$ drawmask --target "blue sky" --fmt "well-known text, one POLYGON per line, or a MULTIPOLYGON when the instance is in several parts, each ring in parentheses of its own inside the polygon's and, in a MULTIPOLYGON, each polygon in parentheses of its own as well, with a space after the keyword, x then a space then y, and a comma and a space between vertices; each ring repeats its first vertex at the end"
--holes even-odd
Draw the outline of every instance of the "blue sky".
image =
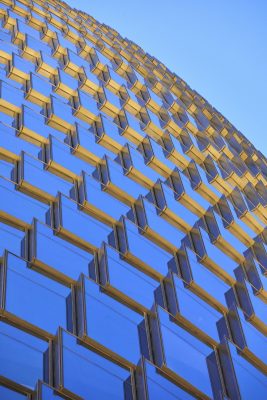
POLYGON ((90 14, 98 20, 107 24, 118 30, 120 34, 136 42, 146 51, 159 59, 186 81, 189 85, 203 96, 224 115, 267 156, 267 126, 266 122, 267 108, 267 0, 261 0, 121 0, 68 0, 69 4, 90 14))

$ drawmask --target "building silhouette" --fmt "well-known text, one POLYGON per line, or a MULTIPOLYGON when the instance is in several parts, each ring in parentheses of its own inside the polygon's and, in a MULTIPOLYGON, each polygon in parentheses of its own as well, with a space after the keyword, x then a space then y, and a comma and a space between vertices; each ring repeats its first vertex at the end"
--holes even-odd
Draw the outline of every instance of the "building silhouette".
POLYGON ((267 320, 266 304, 267 300, 266 270, 267 266, 267 159, 231 123, 185 82, 158 60, 108 26, 60 1, 24 0, 0 0, 1 27, 0 32, 0 217, 1 272, 0 282, 0 399, 7 400, 87 399, 92 400, 191 400, 195 399, 236 400, 267 400, 267 348, 266 344, 267 320))

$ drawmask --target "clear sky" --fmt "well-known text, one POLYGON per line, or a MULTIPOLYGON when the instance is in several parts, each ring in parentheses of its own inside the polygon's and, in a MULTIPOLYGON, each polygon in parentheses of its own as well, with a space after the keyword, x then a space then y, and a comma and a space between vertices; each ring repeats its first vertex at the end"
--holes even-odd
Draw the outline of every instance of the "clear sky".
POLYGON ((68 0, 69 4, 90 14, 99 21, 107 24, 114 28, 123 36, 134 41, 147 52, 161 60, 168 67, 175 72, 204 97, 244 134, 267 156, 267 13, 267 0, 74 0, 68 0))

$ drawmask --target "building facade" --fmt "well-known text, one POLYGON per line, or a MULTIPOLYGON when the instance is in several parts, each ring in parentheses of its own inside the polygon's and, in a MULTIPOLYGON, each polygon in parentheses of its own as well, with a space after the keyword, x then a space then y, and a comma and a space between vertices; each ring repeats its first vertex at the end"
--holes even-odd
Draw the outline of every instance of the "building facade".
POLYGON ((266 276, 267 264, 267 159, 236 128, 201 96, 158 60, 108 26, 60 1, 24 0, 0 0, 0 244, 1 248, 0 283, 0 398, 4 400, 78 399, 99 400, 209 400, 267 400, 267 314, 266 310, 267 294, 266 276))

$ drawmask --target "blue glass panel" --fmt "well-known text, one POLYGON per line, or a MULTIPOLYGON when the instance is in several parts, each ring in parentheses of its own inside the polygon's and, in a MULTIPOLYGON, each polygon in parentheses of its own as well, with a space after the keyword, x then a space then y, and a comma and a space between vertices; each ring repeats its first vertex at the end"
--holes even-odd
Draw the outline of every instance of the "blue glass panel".
POLYGON ((120 291, 124 293, 128 296, 133 299, 137 302, 143 304, 146 308, 150 309, 154 301, 154 291, 158 286, 158 282, 149 276, 134 267, 130 264, 123 260, 119 253, 112 248, 106 245, 106 251, 108 272, 108 276, 110 284, 120 291))
POLYGON ((27 263, 23 260, 8 252, 6 262, 7 268, 6 299, 5 306, 6 310, 14 314, 18 317, 55 335, 58 326, 66 327, 66 298, 70 292, 70 289, 43 275, 27 267, 27 263))
POLYGON ((267 365, 267 343, 266 336, 255 328, 250 322, 246 320, 243 313, 238 309, 238 313, 241 323, 246 342, 248 349, 253 353, 267 365))
POLYGON ((74 280, 77 280, 81 272, 88 276, 88 265, 93 259, 92 255, 55 235, 51 228, 37 221, 36 220, 35 231, 35 258, 42 263, 48 266, 74 280), (47 250, 49 247, 49 253, 47 250))
POLYGON ((82 170, 83 170, 90 174, 95 170, 95 167, 78 158, 73 156, 71 152, 72 148, 65 143, 51 136, 50 135, 51 155, 52 160, 56 163, 65 168, 66 172, 69 170, 76 175, 80 175, 82 170))
MULTIPOLYGON (((56 69, 58 66, 58 61, 50 55, 51 51, 47 45, 46 50, 47 51, 41 51, 41 58, 44 63, 50 66, 50 68, 56 69)), ((38 67, 37 70, 38 72, 38 67)))
POLYGON ((6 387, 2 386, 0 386, 0 395, 2 400, 27 400, 27 396, 20 393, 14 391, 6 387))
MULTIPOLYGON (((40 147, 38 147, 22 139, 18 136, 17 137, 17 133, 15 129, 9 126, 4 125, 1 121, 0 123, 1 134, 0 137, 0 148, 2 148, 17 155, 17 156, 20 154, 21 150, 25 151, 31 154, 36 157, 37 157, 40 150, 40 147)), ((1 115, 1 120, 3 121, 2 117, 1 115)))
POLYGON ((35 384, 38 379, 42 379, 44 374, 44 360, 43 356, 48 347, 47 343, 28 334, 10 325, 0 322, 0 360, 1 358, 0 367, 0 375, 16 382, 28 388, 34 389, 35 384))
MULTIPOLYGON (((266 303, 262 302, 264 301, 256 295, 255 295, 251 286, 247 281, 244 281, 244 285, 245 284, 249 294, 250 300, 252 304, 255 314, 255 316, 262 320, 262 321, 266 323, 267 319, 267 314, 266 303)), ((266 279, 264 275, 262 278, 262 282, 263 281, 266 279)))
POLYGON ((229 347, 239 388, 242 400, 250 400, 255 398, 255 392, 258 399, 265 399, 267 396, 267 391, 266 376, 248 362, 245 359, 238 355, 235 346, 229 342, 229 347))
POLYGON ((144 157, 138 151, 131 147, 132 148, 129 147, 131 157, 133 166, 135 168, 144 175, 148 178, 153 182, 157 182, 156 181, 158 178, 158 174, 150 167, 146 165, 144 161, 144 157))
POLYGON ((76 338, 64 332, 63 335, 63 372, 64 386, 70 391, 76 393, 85 400, 125 400, 125 389, 124 391, 125 382, 129 377, 129 372, 79 344, 76 338))
POLYGON ((60 69, 58 69, 59 79, 59 83, 61 83, 74 91, 77 90, 78 86, 78 81, 73 77, 60 69))
POLYGON ((11 179, 12 177, 12 173, 14 166, 15 165, 11 162, 10 162, 0 159, 0 176, 2 176, 8 179, 11 179))
POLYGON ((174 282, 178 301, 179 311, 183 317, 187 318, 191 322, 204 332, 210 336, 217 341, 219 341, 218 331, 216 325, 217 321, 223 316, 216 310, 194 293, 185 287, 183 281, 174 275, 174 282))
POLYGON ((38 74, 31 74, 30 81, 30 88, 36 91, 37 92, 36 94, 38 97, 38 91, 40 94, 40 98, 44 98, 47 102, 46 98, 48 99, 51 93, 52 89, 52 85, 45 77, 37 75, 38 74))
POLYGON ((112 92, 106 88, 103 88, 107 101, 111 103, 113 105, 119 109, 121 108, 120 101, 119 97, 112 92))
POLYGON ((255 234, 251 228, 249 228, 249 226, 240 219, 238 217, 234 207, 233 206, 231 202, 232 201, 228 201, 228 204, 233 216, 235 220, 245 233, 246 232, 252 239, 255 235, 255 234))
POLYGON ((22 125, 23 123, 22 132, 24 126, 26 131, 25 135, 26 134, 27 136, 27 130, 34 133, 39 135, 45 139, 47 139, 49 135, 50 134, 62 140, 64 140, 66 136, 66 135, 59 131, 50 127, 45 124, 45 117, 37 112, 31 108, 25 106, 22 110, 23 115, 22 116, 22 125))
POLYGON ((58 117, 62 119, 62 121, 69 123, 67 124, 74 124, 74 119, 72 115, 72 110, 70 106, 68 104, 64 103, 63 99, 60 99, 55 96, 51 96, 52 108, 52 112, 56 115, 54 116, 58 117))
POLYGON ((50 172, 46 168, 46 164, 37 159, 36 159, 25 153, 24 156, 24 161, 23 180, 27 182, 31 185, 55 197, 58 191, 65 193, 68 195, 70 190, 72 187, 72 183, 68 182, 65 180, 50 172))
POLYGON ((136 365, 140 357, 139 337, 138 332, 138 326, 144 318, 124 305, 104 293, 99 286, 92 281, 85 279, 86 320, 87 324, 87 336, 91 338, 128 360, 136 365), (107 329, 110 334, 107 335, 107 329))
POLYGON ((39 394, 38 400, 52 400, 56 399, 58 400, 63 398, 50 387, 45 384, 39 384, 39 389, 38 396, 39 394))
POLYGON ((267 276, 263 274, 263 272, 260 264, 255 260, 254 260, 257 271, 261 280, 262 286, 265 291, 267 291, 267 276))
MULTIPOLYGON (((74 52, 76 52, 76 48, 74 44, 68 40, 66 39, 62 36, 62 32, 58 30, 58 34, 59 33, 57 36, 59 41, 60 46, 64 47, 66 49, 68 48, 74 52)), ((55 30, 55 26, 53 25, 51 25, 51 29, 54 30, 55 30)))
POLYGON ((93 118, 95 118, 98 116, 99 112, 98 108, 97 107, 97 103, 94 97, 93 96, 83 92, 83 90, 78 90, 79 97, 79 101, 80 105, 89 111, 93 118))
POLYGON ((181 174, 180 173, 181 180, 182 178, 182 183, 184 187, 185 193, 187 194, 194 200, 198 203, 206 210, 209 206, 209 202, 206 200, 199 194, 194 190, 192 188, 189 180, 185 175, 181 174))
POLYGON ((77 141, 78 151, 80 146, 82 149, 83 153, 85 150, 85 158, 91 160, 93 157, 93 159, 97 158, 100 159, 96 161, 99 161, 105 154, 111 157, 113 156, 111 152, 104 147, 99 143, 99 145, 96 141, 97 138, 91 130, 80 125, 81 124, 76 124, 77 136, 77 141))
MULTIPOLYGON (((45 53, 50 53, 50 51, 47 45, 40 40, 36 39, 37 38, 32 37, 26 33, 25 43, 26 47, 28 47, 38 51, 47 52, 45 53)), ((38 32, 38 36, 41 34, 37 31, 35 32, 38 32)))
POLYGON ((188 253, 190 265, 192 271, 193 279, 199 286, 212 296, 221 303, 226 306, 225 293, 230 287, 223 281, 207 268, 201 264, 196 261, 196 256, 192 251, 188 250, 188 253))
POLYGON ((173 163, 167 159, 164 155, 162 146, 161 146, 156 142, 152 139, 150 139, 150 143, 153 150, 154 155, 159 161, 172 170, 175 167, 173 163))
POLYGON ((96 247, 100 247, 102 241, 106 239, 111 230, 108 226, 86 214, 78 210, 78 206, 75 202, 68 198, 62 195, 61 198, 61 215, 62 225, 64 229, 68 231, 73 235, 82 240, 88 243, 88 245, 92 250, 96 247))
POLYGON ((145 365, 145 368, 147 380, 147 387, 149 398, 149 400, 175 400, 173 399, 182 400, 192 400, 196 398, 192 396, 179 387, 175 385, 167 379, 162 376, 156 369, 153 365, 147 362, 145 365))
POLYGON ((211 243, 208 233, 202 229, 201 228, 201 233, 207 254, 220 268, 229 274, 229 276, 235 279, 234 269, 237 267, 237 263, 217 247, 211 243))
POLYGON ((15 184, 5 179, 0 177, 0 201, 1 213, 8 214, 12 219, 15 218, 21 221, 26 224, 31 224, 33 217, 40 219, 41 221, 45 221, 45 215, 49 208, 49 206, 44 204, 33 198, 15 189, 15 184), (20 204, 20 207, 17 205, 20 204))
POLYGON ((163 309, 159 308, 159 314, 162 337, 166 362, 167 366, 183 378, 207 395, 212 397, 212 393, 211 384, 208 371, 206 358, 211 354, 211 349, 198 339, 177 325, 171 322, 169 318, 169 314, 164 311, 163 309))
MULTIPOLYGON (((145 135, 140 126, 139 120, 132 115, 132 114, 125 111, 125 112, 129 126, 137 132, 139 133, 137 134, 142 136, 140 137, 145 137, 145 135)), ((133 95, 131 91, 129 89, 128 93, 132 95, 133 95)), ((136 102, 136 97, 135 100, 136 102)))
POLYGON ((86 199, 86 204, 89 208, 93 207, 97 208, 100 212, 104 212, 115 220, 118 220, 122 214, 126 214, 129 209, 129 207, 112 196, 106 191, 102 189, 101 183, 97 181, 92 177, 87 174, 84 174, 85 195, 86 199))
MULTIPOLYGON (((115 145, 117 149, 118 150, 114 150, 115 153, 117 153, 127 142, 125 138, 119 134, 119 127, 113 122, 103 115, 102 116, 102 125, 104 133, 105 134, 114 141, 116 142, 115 145)), ((100 143, 101 141, 101 136, 100 138, 100 143)))
POLYGON ((197 167, 198 171, 203 182, 209 189, 210 190, 214 193, 214 199, 215 199, 217 195, 218 198, 221 197, 221 193, 213 186, 209 184, 205 171, 200 167, 197 167))
POLYGON ((246 249, 246 246, 235 237, 228 229, 224 228, 222 218, 220 218, 215 212, 214 215, 216 219, 216 221, 219 227, 220 232, 223 238, 231 244, 231 246, 242 254, 246 249))
POLYGON ((162 187, 166 202, 166 206, 179 217, 183 219, 185 222, 191 226, 193 226, 198 218, 178 200, 175 199, 173 190, 166 184, 162 184, 162 187))
POLYGON ((157 211, 154 205, 144 198, 144 206, 146 213, 146 215, 148 226, 158 234, 171 243, 171 245, 177 248, 180 247, 180 243, 184 236, 184 233, 169 223, 156 213, 157 211))
POLYGON ((1 236, 0 245, 0 254, 3 254, 3 251, 6 249, 16 254, 20 255, 21 253, 22 240, 24 237, 24 232, 14 228, 1 222, 0 223, 0 238, 1 236))
POLYGON ((117 186, 123 191, 127 192, 133 199, 137 199, 137 198, 140 193, 145 194, 147 193, 147 189, 143 187, 128 177, 123 174, 123 170, 121 166, 119 164, 112 160, 108 158, 107 160, 108 164, 110 181, 115 185, 117 186))
POLYGON ((127 235, 127 239, 130 253, 132 254, 146 264, 154 269, 159 273, 166 276, 168 270, 167 263, 171 258, 170 254, 165 251, 157 246, 152 242, 139 233, 137 226, 129 221, 125 219, 125 224, 127 235))
POLYGON ((30 71, 33 72, 35 67, 33 63, 15 54, 13 54, 12 61, 12 65, 19 70, 27 74, 31 73, 30 72, 30 71))

